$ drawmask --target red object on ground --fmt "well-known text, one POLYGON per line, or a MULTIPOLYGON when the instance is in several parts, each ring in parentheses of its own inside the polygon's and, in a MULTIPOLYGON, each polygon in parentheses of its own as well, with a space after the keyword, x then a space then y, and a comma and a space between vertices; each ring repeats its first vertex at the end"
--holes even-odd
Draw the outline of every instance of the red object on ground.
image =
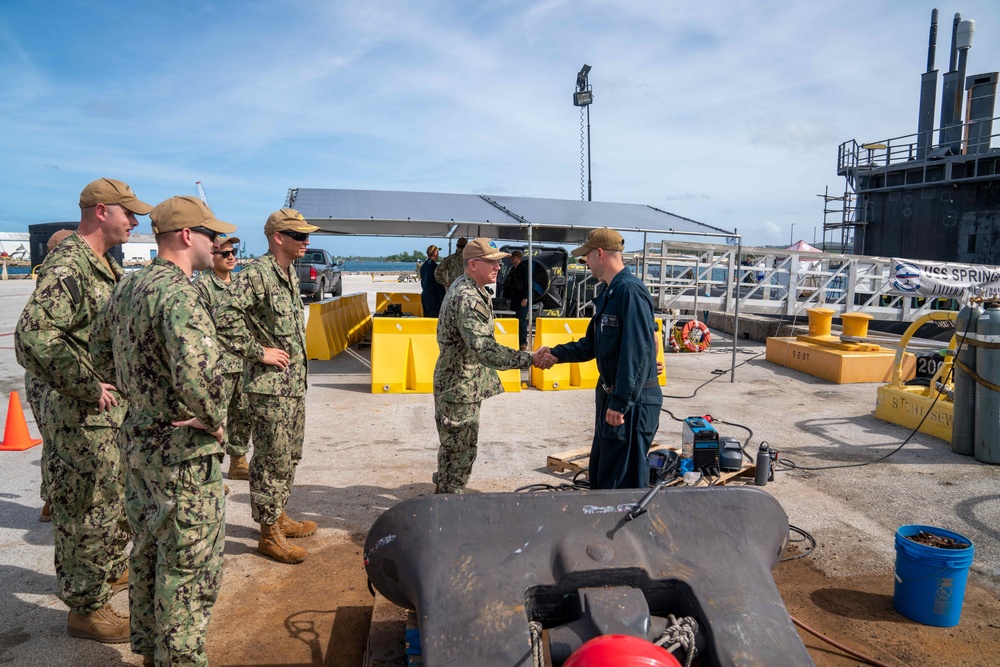
POLYGON ((3 440, 0 444, 0 451, 23 451, 39 444, 43 440, 31 438, 21 404, 18 392, 13 390, 10 395, 3 440))
POLYGON ((681 667, 680 663, 666 650, 638 637, 623 635, 605 635, 590 640, 584 644, 564 663, 564 667, 681 667))

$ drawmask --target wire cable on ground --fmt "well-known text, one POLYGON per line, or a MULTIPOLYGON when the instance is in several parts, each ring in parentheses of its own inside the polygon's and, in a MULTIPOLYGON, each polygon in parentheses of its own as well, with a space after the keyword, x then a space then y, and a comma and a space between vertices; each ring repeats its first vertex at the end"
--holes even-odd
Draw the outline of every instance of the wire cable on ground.
POLYGON ((571 483, 562 483, 555 485, 544 483, 535 483, 516 488, 513 492, 557 491, 590 490, 589 479, 580 479, 589 472, 589 467, 577 471, 573 476, 571 483))
MULTIPOLYGON (((700 389, 719 378, 730 373, 730 369, 716 369, 712 371, 714 376, 702 384, 695 388, 694 392, 688 396, 681 396, 663 395, 664 398, 683 400, 691 399, 695 397, 700 389)), ((765 350, 733 366, 731 370, 734 370, 766 354, 765 350)), ((780 331, 781 326, 784 321, 784 313, 778 320, 777 330, 780 331)), ((798 315, 792 317, 793 318, 790 326, 794 328, 798 315)), ((736 346, 736 340, 734 337, 732 345, 736 346)))
MULTIPOLYGON (((815 471, 860 467, 883 461, 894 455, 912 440, 926 421, 943 392, 937 391, 931 404, 920 421, 901 444, 886 454, 870 461, 824 466, 800 466, 790 459, 786 458, 779 458, 776 462, 776 471, 780 470, 784 471, 799 470, 810 472, 815 471)), ((700 389, 726 374, 729 371, 717 369, 712 371, 713 377, 696 387, 693 393, 687 396, 675 396, 663 394, 664 398, 679 400, 685 400, 694 398, 700 389)), ((751 434, 744 443, 741 449, 745 457, 752 462, 756 460, 746 451, 753 434, 749 428, 742 425, 718 420, 712 420, 748 430, 751 434)), ((953 356, 957 358, 972 327, 971 317, 969 324, 964 334, 960 337, 953 356)), ((953 363, 948 375, 941 383, 945 385, 950 381, 956 371, 953 363)), ((765 351, 747 359, 733 367, 737 368, 765 354, 765 351)), ((676 421, 684 421, 674 416, 668 409, 660 408, 676 421)), ((791 326, 795 326, 797 316, 793 318, 791 326)), ((783 319, 783 315, 778 324, 779 330, 783 319)))
MULTIPOLYGON (((744 425, 719 419, 710 415, 706 415, 710 422, 724 424, 740 428, 747 431, 749 435, 743 443, 741 447, 741 451, 748 461, 753 462, 756 460, 745 450, 753 436, 753 430, 744 425)), ((683 422, 686 420, 676 417, 669 409, 661 407, 661 412, 668 414, 672 420, 679 422, 683 422)))
POLYGON ((788 529, 803 536, 801 539, 795 539, 789 538, 789 543, 795 543, 808 541, 810 543, 808 548, 802 553, 780 559, 778 563, 786 562, 803 558, 813 553, 817 546, 817 542, 814 536, 803 529, 790 524, 788 529))
POLYGON ((825 642, 846 653, 855 658, 875 667, 890 667, 892 666, 854 650, 832 639, 808 626, 793 616, 790 616, 794 624, 825 642))
MULTIPOLYGON (((932 413, 933 409, 943 392, 937 390, 932 402, 919 422, 902 443, 886 454, 875 459, 862 462, 811 467, 801 466, 786 458, 779 458, 776 464, 782 466, 785 471, 800 470, 809 472, 827 470, 860 467, 883 461, 894 455, 910 442, 913 437, 918 433, 926 420, 932 413)), ((971 317, 969 324, 964 334, 959 338, 953 358, 957 358, 972 327, 971 317)), ((940 384, 947 385, 953 376, 955 371, 954 363, 950 369, 948 375, 940 384)))

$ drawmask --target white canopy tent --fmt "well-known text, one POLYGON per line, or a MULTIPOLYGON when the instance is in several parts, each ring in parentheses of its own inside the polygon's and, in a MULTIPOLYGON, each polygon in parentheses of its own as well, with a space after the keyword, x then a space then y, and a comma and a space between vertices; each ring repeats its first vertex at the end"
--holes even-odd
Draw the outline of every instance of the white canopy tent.
MULTIPOLYGON (((508 241, 527 241, 530 258, 534 242, 580 245, 592 229, 607 227, 623 232, 643 233, 643 260, 648 234, 714 237, 741 244, 739 233, 704 224, 648 205, 488 195, 307 188, 290 188, 285 206, 296 209, 310 224, 320 227, 322 233, 334 235, 411 237, 427 238, 486 237, 508 241)), ((736 343, 739 321, 738 298, 734 326, 731 380, 734 381, 736 343)), ((528 262, 530 284, 532 280, 532 263, 528 262)), ((529 303, 529 332, 533 309, 529 303)))

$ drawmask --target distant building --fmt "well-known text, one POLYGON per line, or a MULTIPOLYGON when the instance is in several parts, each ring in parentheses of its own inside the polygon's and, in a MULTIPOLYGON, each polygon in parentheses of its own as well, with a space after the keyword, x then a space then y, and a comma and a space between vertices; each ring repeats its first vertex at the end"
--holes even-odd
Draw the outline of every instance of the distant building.
MULTIPOLYGON (((32 269, 43 262, 47 254, 47 243, 52 234, 62 229, 76 230, 80 222, 53 222, 29 225, 29 233, 0 233, 0 246, 14 258, 16 253, 6 247, 17 248, 18 242, 3 240, 7 237, 13 236, 19 238, 25 249, 24 259, 28 259, 29 248, 32 269)), ((157 248, 153 234, 132 234, 128 243, 110 248, 110 253, 122 266, 134 266, 149 263, 156 255, 157 248)))
POLYGON ((127 265, 134 264, 144 264, 149 262, 156 257, 157 249, 154 234, 139 234, 133 233, 127 243, 121 246, 123 254, 123 264, 127 265))
POLYGON ((0 232, 0 254, 15 259, 28 259, 30 254, 29 249, 29 234, 18 232, 0 232))

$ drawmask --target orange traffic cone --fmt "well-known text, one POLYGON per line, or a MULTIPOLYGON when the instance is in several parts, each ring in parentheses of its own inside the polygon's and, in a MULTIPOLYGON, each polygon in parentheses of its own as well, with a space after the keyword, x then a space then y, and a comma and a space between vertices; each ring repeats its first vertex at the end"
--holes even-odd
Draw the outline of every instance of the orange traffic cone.
POLYGON ((31 438, 21 404, 18 391, 11 391, 3 440, 0 444, 0 451, 23 451, 40 444, 43 440, 31 438))

